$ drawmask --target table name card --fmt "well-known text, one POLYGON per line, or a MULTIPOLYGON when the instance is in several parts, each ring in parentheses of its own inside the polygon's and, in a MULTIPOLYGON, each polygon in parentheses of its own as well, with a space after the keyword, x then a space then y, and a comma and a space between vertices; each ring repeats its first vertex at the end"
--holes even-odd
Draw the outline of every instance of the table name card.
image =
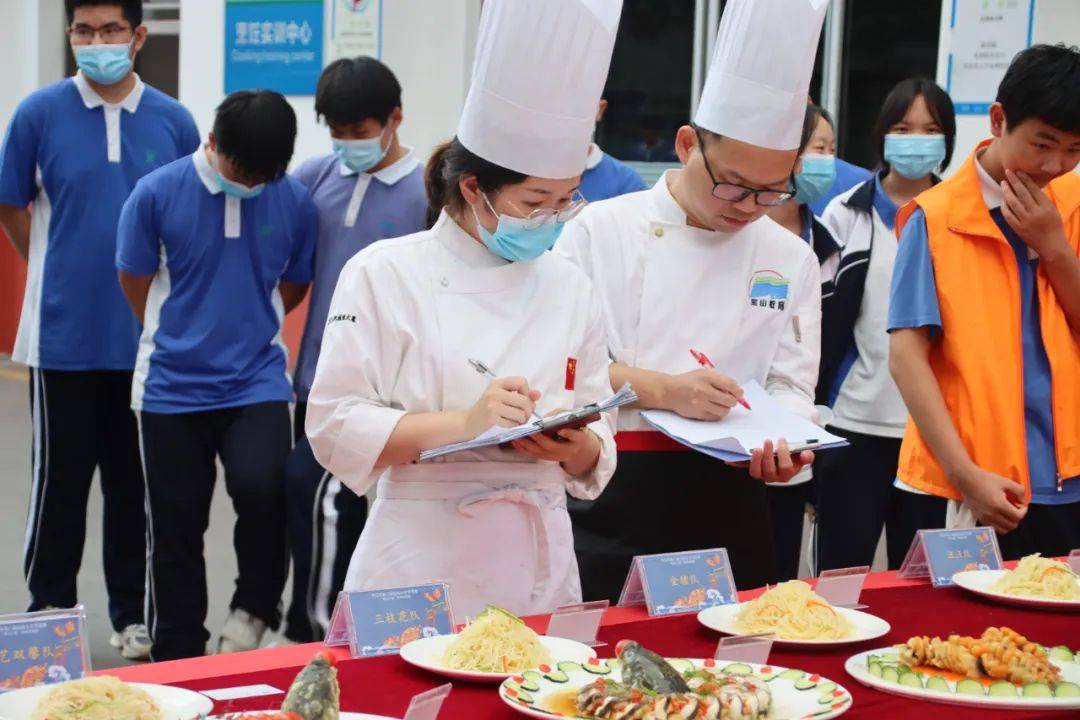
POLYGON ((952 578, 955 573, 970 570, 997 570, 1002 568, 1002 560, 993 528, 981 527, 955 529, 919 530, 899 571, 899 576, 905 578, 930 577, 934 587, 947 587, 953 584, 952 578))
POLYGON ((84 677, 89 670, 88 646, 86 640, 86 623, 84 609, 81 605, 69 610, 56 610, 0 616, 0 693, 45 684, 51 684, 84 677))
POLYGON ((418 638, 453 633, 453 626, 448 587, 444 582, 407 587, 366 591, 344 592, 339 594, 325 641, 327 646, 349 645, 353 657, 370 657, 397 653, 403 645, 418 638))
POLYGON ((650 616, 668 615, 695 612, 707 607, 737 602, 736 590, 726 548, 714 549, 663 554, 636 556, 633 561, 619 601, 621 606, 645 604, 650 616))

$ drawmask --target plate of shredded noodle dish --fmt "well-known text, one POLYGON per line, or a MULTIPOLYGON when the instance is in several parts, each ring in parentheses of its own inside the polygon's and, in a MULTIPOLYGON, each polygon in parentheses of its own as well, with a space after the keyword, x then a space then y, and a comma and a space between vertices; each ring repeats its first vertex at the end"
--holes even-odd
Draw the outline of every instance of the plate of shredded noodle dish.
POLYGON ((832 606, 805 582, 795 580, 777 584, 754 600, 737 604, 719 605, 704 609, 698 615, 699 622, 709 628, 729 635, 746 635, 764 633, 775 634, 775 644, 793 646, 831 646, 865 641, 885 636, 891 628, 888 622, 869 613, 832 606))
POLYGON ((979 570, 958 572, 953 577, 954 584, 966 590, 1007 604, 1033 606, 1067 610, 1080 610, 1080 577, 1065 563, 1036 554, 1023 557, 1013 570, 979 570))
POLYGON ((189 690, 167 686, 138 683, 127 683, 111 676, 96 676, 54 684, 25 688, 0 695, 0 720, 198 720, 211 711, 213 704, 208 697, 189 690))
POLYGON ((401 648, 400 655, 403 660, 415 666, 452 678, 486 682, 499 682, 513 675, 542 666, 554 666, 559 660, 583 663, 596 658, 596 652, 588 646, 575 641, 554 637, 540 636, 516 616, 500 608, 489 606, 457 633, 424 638, 412 641, 401 648))

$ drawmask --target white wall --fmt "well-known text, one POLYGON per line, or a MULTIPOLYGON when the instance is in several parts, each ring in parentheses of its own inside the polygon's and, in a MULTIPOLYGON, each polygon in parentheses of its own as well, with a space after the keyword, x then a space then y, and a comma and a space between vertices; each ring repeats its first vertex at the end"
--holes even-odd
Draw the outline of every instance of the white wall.
POLYGON ((37 88, 62 79, 66 39, 64 33, 65 22, 62 2, 38 2, 34 0, 0 0, 0 68, 4 68, 0 75, 0 125, 6 128, 8 120, 21 99, 37 88))
MULTIPOLYGON (((1032 42, 1053 44, 1061 42, 1071 45, 1080 45, 1080 0, 1035 0, 1035 9, 1032 42)), ((988 116, 960 115, 957 119, 957 134, 956 145, 950 170, 957 168, 967 157, 978 143, 990 135, 988 116)), ((949 23, 953 0, 942 0, 942 17, 937 76, 937 82, 944 88, 946 83, 947 61, 951 39, 949 23)))
MULTIPOLYGON (((415 147, 422 159, 426 159, 432 148, 453 135, 467 90, 479 11, 479 0, 383 0, 383 60, 394 72, 402 85, 405 120, 400 134, 404 143, 415 147)), ((224 0, 183 0, 181 8, 179 100, 190 109, 204 138, 211 127, 214 109, 224 96, 224 0)), ((316 123, 313 96, 289 96, 289 100, 297 114, 299 131, 293 163, 330 151, 329 138, 326 128, 316 123)))

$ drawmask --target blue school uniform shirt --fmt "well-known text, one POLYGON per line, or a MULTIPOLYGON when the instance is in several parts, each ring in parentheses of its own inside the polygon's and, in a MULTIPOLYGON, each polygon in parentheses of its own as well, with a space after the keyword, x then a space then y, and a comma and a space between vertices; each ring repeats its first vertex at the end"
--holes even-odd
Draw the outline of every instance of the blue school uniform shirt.
POLYGON ((354 255, 375 241, 411 234, 426 229, 427 200, 424 186, 423 167, 409 149, 405 156, 376 173, 358 173, 347 168, 332 154, 307 160, 295 170, 294 177, 308 188, 319 216, 319 231, 315 252, 314 273, 306 323, 293 376, 297 402, 306 402, 314 377, 331 299, 344 264, 354 255))
MULTIPOLYGON (((1080 501, 1080 476, 1064 480, 1061 491, 1057 487, 1057 468, 1054 450, 1050 368, 1042 338, 1039 317, 1039 304, 1035 280, 1037 260, 1029 258, 1028 247, 1002 216, 1000 208, 1000 189, 976 161, 981 187, 991 216, 1007 240, 1017 260, 1021 293, 1023 376, 1026 442, 1032 495, 1031 502, 1035 504, 1058 505, 1080 501)), ((929 327, 934 334, 942 331, 937 289, 929 247, 925 216, 921 209, 916 209, 905 225, 899 243, 890 297, 888 329, 929 327)))
POLYGON ((0 153, 0 203, 23 208, 32 203, 27 281, 13 359, 37 368, 56 370, 132 370, 140 331, 137 322, 120 289, 114 265, 117 223, 122 207, 137 181, 148 173, 194 151, 199 145, 198 131, 189 112, 176 101, 138 79, 129 95, 117 105, 107 105, 80 74, 33 92, 19 104, 9 124, 0 153))
POLYGON ((144 177, 136 186, 121 214, 115 267, 136 276, 154 275, 148 296, 133 385, 132 408, 141 411, 168 414, 209 410, 291 399, 291 382, 287 373, 287 350, 280 336, 285 311, 277 285, 281 281, 303 284, 310 282, 318 217, 304 185, 288 176, 267 184, 257 197, 241 200, 223 195, 203 149, 144 177))
POLYGON ((597 145, 593 144, 590 148, 586 168, 582 175, 579 190, 583 197, 590 202, 600 201, 621 195, 647 189, 646 183, 632 167, 602 151, 597 145))

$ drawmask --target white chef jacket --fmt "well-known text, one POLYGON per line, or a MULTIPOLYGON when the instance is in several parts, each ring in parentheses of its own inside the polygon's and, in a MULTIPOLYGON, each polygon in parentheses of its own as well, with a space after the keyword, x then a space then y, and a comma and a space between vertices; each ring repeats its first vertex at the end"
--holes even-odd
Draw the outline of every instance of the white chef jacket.
MULTIPOLYGON (((592 279, 601 298, 612 359, 622 364, 674 374, 699 369, 689 349, 701 350, 711 359, 718 371, 742 382, 754 379, 789 410, 816 422, 814 399, 820 352, 820 276, 817 258, 803 240, 766 216, 732 233, 689 227, 685 213, 668 190, 670 170, 651 189, 588 205, 562 232, 555 251, 575 261, 592 279)), ((651 430, 636 410, 623 410, 618 417, 619 430, 651 430)))
POLYGON ((599 461, 589 476, 572 478, 559 465, 496 447, 385 469, 374 466, 396 424, 405 414, 470 409, 491 382, 468 363, 469 358, 481 360, 501 376, 524 376, 541 395, 536 407, 540 416, 610 396, 609 361, 600 308, 589 280, 575 265, 550 252, 531 262, 509 263, 495 256, 444 213, 432 230, 373 244, 353 257, 343 268, 330 307, 321 354, 308 401, 306 431, 316 457, 324 467, 360 495, 378 478, 378 492, 344 584, 347 590, 388 588, 441 580, 449 583, 455 617, 473 616, 490 602, 520 614, 542 613, 581 597, 565 493, 587 500, 598 496, 615 470, 614 412, 589 426, 603 443, 599 461))

